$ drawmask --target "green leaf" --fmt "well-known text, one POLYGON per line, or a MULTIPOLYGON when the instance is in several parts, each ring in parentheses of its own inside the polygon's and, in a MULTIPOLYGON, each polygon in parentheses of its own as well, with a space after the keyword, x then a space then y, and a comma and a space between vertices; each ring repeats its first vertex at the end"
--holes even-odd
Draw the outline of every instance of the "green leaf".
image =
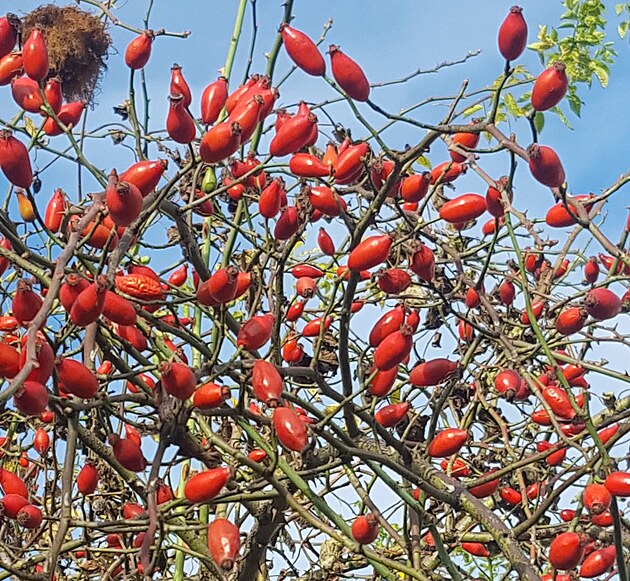
POLYGON ((31 118, 25 115, 24 118, 25 127, 26 131, 31 138, 35 136, 36 135, 38 131, 34 123, 31 118))
POLYGON ((422 166, 428 168, 428 169, 432 169, 432 165, 430 161, 424 156, 419 156, 415 161, 422 166))
POLYGON ((539 134, 542 132, 545 122, 545 118, 543 113, 541 112, 536 112, 536 113, 533 120, 535 129, 539 134))
POLYGON ((468 117, 481 110, 483 110, 483 105, 481 104, 477 104, 467 109, 463 112, 463 117, 468 117))
POLYGON ((508 112, 515 117, 519 117, 524 116, 524 109, 520 107, 511 93, 506 93, 504 97, 504 101, 508 112))
POLYGON ((574 128, 571 124, 568 119, 560 109, 559 107, 554 107, 552 110, 559 118, 564 125, 568 128, 572 130, 574 128))
POLYGON ((624 10, 624 5, 622 4, 616 4, 615 8, 615 12, 618 17, 624 10))
POLYGON ((609 74, 609 68, 605 64, 600 62, 593 61, 589 64, 591 69, 600 82, 600 83, 603 88, 606 88, 608 84, 609 74))

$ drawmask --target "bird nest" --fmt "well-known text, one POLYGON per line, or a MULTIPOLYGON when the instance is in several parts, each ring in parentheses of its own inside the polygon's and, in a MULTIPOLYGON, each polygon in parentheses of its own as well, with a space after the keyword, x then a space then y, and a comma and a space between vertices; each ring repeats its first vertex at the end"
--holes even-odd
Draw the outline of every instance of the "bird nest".
POLYGON ((60 78, 64 98, 68 101, 83 100, 91 104, 103 73, 106 69, 106 61, 111 43, 111 38, 107 31, 107 24, 91 13, 72 6, 56 6, 49 4, 39 7, 22 17, 22 38, 26 39, 35 26, 43 31, 47 47, 50 67, 50 77, 55 76, 60 78))

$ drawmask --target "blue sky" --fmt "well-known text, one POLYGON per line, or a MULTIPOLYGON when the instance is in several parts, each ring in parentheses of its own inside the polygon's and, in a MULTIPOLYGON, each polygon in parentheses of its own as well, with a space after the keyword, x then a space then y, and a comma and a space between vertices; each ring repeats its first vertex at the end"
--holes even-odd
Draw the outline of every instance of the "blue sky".
MULTIPOLYGON (((496 47, 497 30, 513 2, 448 0, 438 2, 407 0, 385 3, 372 0, 295 0, 293 25, 317 39, 329 17, 335 21, 324 44, 335 43, 361 64, 373 84, 400 78, 419 68, 428 70, 440 62, 461 59, 468 51, 480 49, 482 54, 464 64, 430 75, 422 75, 406 84, 374 89, 370 98, 391 113, 433 95, 454 95, 465 78, 473 89, 487 86, 503 71, 503 61, 496 47)), ((612 24, 611 29, 619 54, 608 88, 602 91, 597 83, 579 93, 586 103, 580 120, 570 113, 566 104, 562 105, 575 129, 571 132, 549 113, 540 141, 555 148, 563 162, 573 194, 597 192, 613 183, 620 174, 628 170, 630 122, 627 91, 630 84, 630 53, 627 41, 620 41, 612 24)), ((237 4, 236 0, 156 0, 150 26, 175 31, 192 30, 189 39, 159 37, 154 44, 152 57, 146 69, 151 98, 151 128, 164 128, 171 64, 179 63, 193 91, 193 111, 197 114, 201 92, 224 64, 237 4)), ((96 109, 89 112, 88 128, 118 121, 111 109, 127 96, 129 73, 123 61, 124 48, 135 34, 112 26, 111 31, 117 52, 111 55, 96 109)), ((257 1, 259 33, 251 72, 263 72, 266 66, 264 54, 272 45, 283 10, 280 0, 257 1)), ((322 79, 310 77, 298 70, 281 89, 280 105, 295 104, 302 98, 314 103, 337 95, 322 79)), ((553 203, 548 190, 533 181, 522 164, 518 175, 515 206, 539 217, 553 203)), ((121 171, 134 160, 129 149, 114 146, 109 138, 88 143, 87 156, 108 172, 114 164, 121 171)), ((521 1, 530 32, 529 42, 535 41, 539 24, 557 25, 562 9, 560 2, 521 1)), ((63 186, 76 202, 76 169, 61 163, 43 176, 42 200, 46 200, 55 187, 63 186)), ((627 189, 613 197, 604 229, 615 242, 627 216, 627 189)), ((140 28, 147 1, 130 0, 119 3, 118 18, 140 28)), ((397 149, 420 140, 424 132, 418 129, 397 127, 385 133, 388 144, 397 149)), ((248 10, 243 41, 238 52, 231 89, 240 83, 248 51, 252 17, 248 10)), ((355 139, 366 136, 344 101, 329 110, 352 129, 355 139)), ((493 177, 507 173, 508 156, 504 154, 482 159, 480 165, 493 177)), ((476 175, 468 175, 457 182, 457 193, 485 191, 485 186, 476 175)), ((6 87, 1 90, 1 117, 10 118, 17 109, 6 87)), ((444 104, 425 107, 420 119, 435 122, 444 114, 444 104)), ((445 145, 437 142, 428 157, 434 165, 448 158, 445 145)), ((535 54, 529 50, 520 60, 534 73, 543 70, 535 54)), ((606 346, 606 357, 619 362, 628 361, 623 347, 606 346)), ((292 64, 282 50, 277 63, 277 78, 281 78, 292 64)), ((529 130, 523 122, 512 127, 524 145, 529 145, 529 130)), ((20 0, 19 11, 27 11, 41 4, 40 0, 20 0)), ((383 122, 364 105, 358 107, 377 127, 383 122)), ((1 0, 0 11, 16 9, 16 2, 1 0)), ((429 350, 427 357, 444 356, 448 349, 429 350)), ((614 20, 614 3, 610 3, 609 19, 614 20)), ((598 388, 609 389, 605 381, 600 381, 598 388)), ((0 176, 0 188, 7 184, 0 176)), ((57 137, 55 143, 62 143, 63 137, 57 137)))
MULTIPOLYGON (((317 39, 328 17, 334 20, 324 45, 335 43, 361 64, 372 83, 398 79, 418 68, 429 69, 441 61, 461 59, 469 50, 481 49, 481 54, 467 63, 430 75, 423 75, 406 84, 374 89, 371 98, 382 107, 393 112, 429 96, 455 94, 463 79, 469 79, 471 88, 480 88, 492 82, 501 72, 503 63, 496 46, 497 30, 512 2, 470 2, 449 0, 440 3, 400 0, 390 5, 374 2, 320 0, 316 3, 297 0, 294 5, 295 26, 317 39)), ((580 96, 586 101, 581 120, 576 118, 563 106, 575 128, 571 132, 549 114, 540 142, 553 146, 560 153, 573 193, 596 192, 614 181, 627 167, 627 137, 630 127, 628 116, 616 114, 626 108, 630 73, 630 55, 627 41, 621 41, 616 34, 615 26, 610 27, 620 55, 605 92, 595 81, 591 90, 583 88, 580 96)), ((151 19, 151 27, 192 31, 188 40, 161 37, 155 42, 152 57, 146 68, 151 96, 152 128, 163 127, 170 67, 175 61, 180 64, 193 91, 193 111, 198 110, 198 99, 204 87, 215 78, 224 61, 231 34, 237 2, 193 0, 178 4, 182 9, 173 9, 174 3, 156 0, 151 19)), ((123 62, 124 49, 134 34, 113 26, 111 30, 117 52, 111 55, 98 99, 98 108, 90 113, 89 127, 116 120, 110 108, 124 99, 128 84, 128 71, 123 62)), ((271 46, 282 12, 281 1, 257 1, 258 38, 251 72, 262 72, 266 65, 264 54, 271 46)), ((280 105, 293 104, 303 98, 315 102, 336 95, 321 79, 297 71, 281 89, 280 105)), ((556 25, 563 10, 559 2, 521 1, 529 28, 529 41, 534 42, 539 24, 556 25)), ((95 158, 105 164, 132 162, 127 150, 112 147, 108 141, 91 145, 95 158)), ((118 2, 117 17, 140 28, 147 2, 118 2)), ((249 46, 251 15, 246 15, 244 39, 237 55, 231 87, 236 87, 242 76, 249 46)), ((398 127, 385 133, 389 143, 395 148, 421 138, 421 130, 398 127)), ((344 102, 330 110, 354 129, 354 137, 362 137, 362 131, 344 102)), ((505 173, 506 156, 496 156, 483 165, 491 173, 505 173)), ((544 193, 537 194, 524 205, 517 192, 516 204, 521 209, 551 202, 544 193)), ((527 51, 521 60, 533 73, 542 70, 535 52, 527 51)), ((422 120, 438 120, 443 113, 445 105, 433 105, 424 109, 422 120)), ((289 69, 290 61, 282 50, 277 65, 278 79, 289 69)), ((429 156, 434 165, 444 159, 447 151, 438 143, 429 156)), ((624 219, 623 212, 614 212, 606 228, 618 229, 624 219)), ((530 133, 522 123, 514 128, 527 146, 530 133)), ((476 177, 462 179, 462 187, 483 188, 476 177)), ((22 0, 19 11, 26 11, 38 5, 40 1, 22 0)), ((381 121, 364 106, 359 107, 377 127, 381 121)), ((525 176, 521 176, 533 189, 544 190, 525 176)), ((15 106, 10 99, 4 102, 10 115, 15 106)), ((609 20, 615 20, 611 2, 609 20)))

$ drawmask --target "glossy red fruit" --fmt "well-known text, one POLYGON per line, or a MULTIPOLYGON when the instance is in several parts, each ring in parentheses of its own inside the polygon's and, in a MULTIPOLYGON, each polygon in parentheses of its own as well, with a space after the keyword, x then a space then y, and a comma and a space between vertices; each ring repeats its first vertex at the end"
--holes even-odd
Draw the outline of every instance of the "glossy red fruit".
POLYGON ((565 70, 564 63, 556 62, 540 74, 535 81, 532 91, 531 100, 534 110, 539 111, 545 111, 557 105, 566 94, 568 87, 568 79, 565 70))
POLYGON ((3 507, 3 513, 5 517, 12 519, 16 519, 19 511, 29 504, 28 500, 23 496, 16 494, 5 494, 5 496, 0 499, 0 503, 3 507))
POLYGON ((186 483, 184 490, 184 495, 189 502, 198 503, 203 503, 208 502, 218 495, 224 487, 233 476, 233 469, 226 467, 219 467, 203 471, 190 478, 186 483))
POLYGON ((323 254, 330 256, 334 256, 335 252, 335 246, 333 241, 331 237, 324 228, 320 228, 319 231, 317 241, 320 248, 323 254))
POLYGON ((380 289, 386 293, 395 295, 403 293, 411 284, 411 277, 407 271, 399 268, 386 269, 388 270, 383 269, 376 274, 377 282, 380 289))
POLYGON ((182 95, 182 106, 187 108, 191 105, 192 99, 190 88, 183 75, 181 66, 175 63, 171 68, 171 77, 169 89, 169 93, 172 94, 178 93, 182 95))
POLYGON ((596 320, 606 320, 614 317, 621 312, 622 304, 621 299, 611 291, 605 288, 597 288, 589 291, 585 298, 584 303, 586 311, 596 320))
POLYGON ((260 401, 272 407, 277 406, 281 400, 284 384, 280 374, 274 365, 264 360, 260 359, 254 363, 252 370, 252 389, 255 397, 260 401))
POLYGON ((326 186, 314 186, 309 188, 309 198, 311 205, 325 216, 331 217, 335 217, 340 215, 347 210, 347 205, 344 199, 338 195, 336 191, 326 186))
POLYGON ((401 402, 398 403, 387 405, 375 412, 374 417, 377 423, 386 428, 392 427, 398 424, 407 414, 410 407, 408 402, 401 402))
POLYGON ((326 68, 325 62, 315 43, 304 33, 292 27, 285 23, 280 28, 283 43, 288 54, 292 61, 301 69, 307 73, 314 76, 321 76, 325 74, 326 68))
POLYGON ((333 77, 337 83, 349 97, 355 100, 364 102, 368 100, 370 89, 369 81, 361 67, 351 58, 341 51, 339 47, 335 45, 329 45, 329 52, 333 77))
POLYGON ((166 392, 175 397, 182 400, 188 399, 194 393, 197 382, 196 378, 191 368, 184 364, 173 361, 172 362, 162 361, 158 366, 158 370, 161 374, 161 383, 166 392))
POLYGON ((465 301, 466 307, 470 309, 479 307, 480 303, 480 296, 478 291, 475 288, 471 287, 466 291, 465 301))
POLYGON ((381 371, 386 371, 397 366, 405 360, 410 353, 413 343, 412 331, 407 325, 403 325, 401 329, 389 335, 379 344, 374 353, 374 363, 377 369, 381 371))
POLYGON ((431 171, 431 184, 440 183, 450 183, 466 172, 467 166, 461 163, 451 161, 447 161, 435 166, 431 171))
POLYGON ((84 495, 89 495, 94 493, 98 485, 99 479, 99 473, 93 462, 88 461, 80 470, 77 476, 77 487, 80 494, 84 495))
POLYGON ((108 288, 108 283, 105 276, 99 275, 95 281, 87 287, 77 296, 72 305, 70 312, 70 319, 76 326, 85 327, 96 321, 103 312, 108 288))
POLYGON ((426 196, 431 180, 431 172, 426 171, 421 174, 415 174, 407 177, 402 180, 400 191, 401 197, 407 202, 418 202, 426 196))
POLYGON ((384 235, 376 235, 367 238, 357 245, 350 253, 348 260, 348 266, 350 270, 356 272, 369 269, 380 264, 386 260, 389 254, 392 244, 392 240, 390 236, 384 235))
POLYGON ((4 57, 12 51, 17 41, 18 35, 19 21, 15 15, 11 14, 8 14, 0 19, 0 58, 4 57))
POLYGON ((522 14, 522 8, 517 6, 513 6, 499 29, 498 40, 498 45, 500 53, 506 60, 511 61, 516 60, 523 52, 527 43, 527 25, 522 14))
POLYGON ((4 468, 0 468, 0 485, 5 494, 15 494, 21 496, 26 499, 29 497, 28 490, 23 480, 16 474, 4 468))
POLYGON ((565 173, 559 158, 555 151, 551 147, 535 144, 528 146, 527 152, 529 156, 529 168, 534 178, 542 184, 552 188, 560 187, 565 182, 565 173))
POLYGON ((226 77, 220 76, 217 80, 207 86, 202 93, 201 102, 201 118, 203 123, 207 125, 214 123, 218 118, 227 101, 228 95, 228 86, 226 77))
POLYGON ((484 544, 476 542, 462 542, 461 547, 467 552, 475 556, 482 557, 489 557, 490 553, 484 544))
POLYGON ((591 515, 598 515, 609 509, 612 499, 612 495, 604 485, 597 483, 591 483, 586 486, 583 495, 583 502, 584 506, 591 515))
POLYGON ((437 433, 430 443, 428 449, 428 456, 441 458, 450 456, 457 453, 466 442, 469 436, 467 430, 452 428, 448 428, 437 433))
POLYGON ((12 303, 12 308, 13 314, 22 326, 26 326, 36 315, 42 305, 42 298, 32 290, 32 281, 28 279, 19 279, 16 291, 12 303))
POLYGON ((225 105, 225 109, 230 114, 241 101, 252 87, 254 87, 260 79, 260 75, 255 74, 250 77, 245 83, 236 89, 229 95, 225 105))
POLYGON ((288 449, 297 452, 301 452, 305 449, 308 442, 308 432, 305 424, 300 418, 292 409, 285 407, 276 407, 273 412, 272 421, 276 435, 281 444, 288 449))
POLYGON ((19 372, 21 367, 20 362, 20 354, 11 346, 0 341, 0 377, 11 379, 19 372))
POLYGON ((146 30, 131 41, 126 48, 124 57, 126 65, 133 70, 142 69, 147 63, 151 55, 152 44, 154 37, 152 31, 146 30))
POLYGON ((310 277, 300 277, 296 282, 296 293, 301 297, 307 299, 312 298, 315 294, 317 290, 317 284, 315 280, 310 277))
POLYGON ((275 217, 280 210, 282 203, 282 193, 284 190, 284 181, 280 178, 275 178, 261 192, 258 205, 259 211, 263 217, 270 219, 275 217))
POLYGON ((104 306, 102 314, 111 321, 120 324, 118 325, 130 326, 136 324, 136 312, 132 303, 123 297, 122 297, 111 291, 107 290, 106 293, 104 306))
POLYGON ((309 178, 310 177, 327 177, 330 173, 330 167, 318 158, 308 153, 296 153, 291 158, 289 164, 290 171, 295 175, 299 177, 309 178))
POLYGON ((503 370, 497 374, 494 380, 494 385, 497 392, 504 395, 509 399, 513 398, 519 390, 523 381, 519 373, 513 370, 503 370))
MULTIPOLYGON (((489 481, 483 484, 473 487, 468 490, 471 494, 477 498, 485 498, 492 495, 496 492, 498 488, 500 483, 500 479, 498 478, 489 481)), ((495 471, 494 469, 483 475, 486 476, 491 473, 495 471)))
POLYGON ((613 525, 613 517, 612 513, 608 510, 607 510, 602 513, 598 515, 591 515, 591 521, 594 525, 599 526, 605 527, 613 525))
POLYGON ((458 197, 445 203, 439 210, 439 214, 442 219, 450 223, 459 223, 471 221, 482 215, 486 210, 486 202, 484 197, 477 194, 469 193, 458 197))
POLYGON ((90 369, 80 362, 69 358, 58 358, 56 365, 56 370, 60 381, 65 391, 81 398, 87 399, 95 397, 98 391, 98 380, 96 376, 90 369))
POLYGON ((332 317, 329 316, 324 319, 323 317, 317 317, 310 320, 303 328, 301 333, 303 337, 316 337, 320 335, 322 326, 325 332, 329 329, 332 323, 332 317))
POLYGON ((371 514, 358 516, 353 522, 351 528, 351 534, 355 541, 362 545, 372 543, 377 537, 379 533, 379 527, 377 518, 374 514, 370 513, 371 514))
POLYGON ((46 208, 44 220, 45 225, 51 232, 55 233, 59 232, 67 208, 65 194, 59 187, 53 194, 46 208))
POLYGON ((4 86, 10 84, 13 79, 18 77, 23 74, 23 62, 21 52, 11 52, 0 59, 0 86, 4 86))
POLYGON ((611 545, 597 550, 588 555, 584 560, 580 568, 579 574, 581 578, 594 578, 604 574, 612 567, 616 559, 616 549, 614 545, 611 545))
POLYGON ((299 279, 303 277, 309 277, 313 279, 318 279, 326 275, 325 271, 318 267, 311 264, 306 263, 302 263, 295 266, 291 268, 291 273, 294 278, 299 279))
POLYGON ((38 82, 26 77, 15 78, 11 83, 11 88, 12 96, 17 105, 28 112, 35 113, 40 113, 40 110, 44 103, 38 82))
POLYGON ((385 371, 380 371, 373 367, 370 371, 370 376, 375 373, 374 377, 369 385, 369 393, 376 397, 385 397, 389 392, 393 386, 396 380, 398 372, 398 368, 397 366, 385 371))
POLYGON ((206 410, 221 407, 230 396, 230 390, 227 386, 223 386, 212 382, 208 382, 199 387, 194 393, 193 398, 193 405, 199 409, 206 410))
POLYGON ((567 393, 564 389, 556 385, 549 385, 544 388, 542 392, 543 397, 557 417, 566 420, 571 420, 576 416, 576 412, 572 406, 567 393))
POLYGON ((287 240, 297 233, 300 226, 300 223, 297 208, 294 206, 288 206, 282 211, 274 229, 274 238, 281 241, 287 240))
POLYGON ((33 174, 26 146, 12 135, 9 131, 4 130, 0 132, 0 166, 6 178, 13 184, 18 187, 25 188, 29 188, 33 180, 33 174))
POLYGON ((114 434, 110 434, 108 438, 110 445, 112 445, 114 456, 122 466, 128 470, 135 472, 142 472, 146 468, 147 462, 142 453, 140 445, 134 440, 127 438, 121 438, 114 434))
POLYGON ((215 562, 220 567, 225 570, 231 569, 237 559, 240 548, 240 535, 238 527, 227 520, 222 518, 217 518, 209 525, 207 535, 209 552, 215 562))
POLYGON ((591 256, 588 260, 584 266, 584 278, 587 283, 593 284, 597 281, 600 272, 599 265, 597 261, 597 257, 591 256))
POLYGON ((612 437, 616 435, 619 430, 619 424, 614 424, 597 432, 600 439, 604 444, 608 442, 612 437))
POLYGON ((47 103, 55 114, 58 114, 63 104, 63 98, 61 86, 61 80, 57 77, 52 77, 54 78, 48 79, 44 88, 44 93, 47 103))
MULTIPOLYGON (((531 309, 535 319, 538 320, 543 312, 545 305, 544 301, 536 301, 531 304, 531 309)), ((526 310, 522 312, 521 319, 522 324, 530 324, 530 320, 529 315, 526 310)))
POLYGON ((48 404, 48 393, 45 387, 40 383, 30 380, 26 380, 20 388, 15 394, 13 400, 14 405, 19 411, 25 415, 37 416, 43 412, 48 404))
POLYGON ((249 99, 246 98, 233 110, 228 118, 227 122, 232 123, 238 123, 241 128, 241 143, 247 142, 250 138, 255 130, 260 118, 262 109, 264 102, 260 95, 255 95, 249 99))
MULTIPOLYGON (((452 461, 452 466, 450 470, 450 475, 457 478, 469 476, 472 473, 469 467, 461 458, 457 457, 452 461)), ((443 471, 448 472, 451 461, 446 459, 441 461, 440 465, 443 471)))
POLYGON ((50 447, 50 438, 47 431, 42 428, 38 428, 35 434, 33 441, 33 446, 36 451, 42 456, 46 454, 50 447))
MULTIPOLYGON (((462 146, 466 150, 473 150, 477 147, 480 137, 480 133, 473 133, 461 132, 453 135, 452 140, 452 144, 462 146)), ((462 163, 466 161, 467 157, 455 151, 449 150, 449 154, 452 160, 456 162, 462 163)))
POLYGON ((152 161, 148 160, 140 161, 132 165, 119 176, 119 181, 131 184, 137 188, 144 198, 156 188, 164 172, 168 167, 168 162, 165 158, 152 161))
POLYGON ((584 548, 586 544, 584 536, 574 532, 564 532, 556 536, 551 542, 548 560, 552 566, 560 570, 569 570, 575 568, 580 562, 584 554, 584 548))
POLYGON ((28 504, 19 510, 16 519, 25 529, 37 529, 41 525, 43 518, 42 511, 38 507, 28 504))
POLYGON ((188 110, 184 105, 185 99, 181 93, 174 93, 169 95, 169 105, 166 123, 166 129, 169 137, 179 144, 188 144, 192 142, 196 135, 196 128, 192 116, 188 110))
POLYGON ((72 128, 77 127, 84 109, 86 105, 85 101, 75 101, 62 105, 57 115, 59 123, 52 117, 48 117, 45 122, 43 128, 44 133, 49 136, 54 136, 61 135, 64 131, 62 125, 68 128, 72 128))
POLYGON ((238 333, 237 338, 237 346, 241 347, 248 351, 253 351, 259 349, 269 341, 273 330, 274 319, 273 315, 269 314, 255 316, 244 323, 238 333))
POLYGON ((504 279, 499 286, 499 297, 501 301, 504 305, 509 306, 513 303, 516 294, 516 290, 514 284, 508 279, 504 279))
POLYGON ((630 472, 615 471, 608 475, 605 481, 605 486, 611 494, 620 497, 626 497, 630 496, 630 472))
POLYGON ((60 288, 59 295, 59 299, 62 305, 67 312, 70 312, 71 308, 79 294, 91 284, 86 279, 82 278, 76 273, 69 273, 66 277, 60 288))
POLYGON ((303 315, 304 309, 306 305, 306 301, 297 301, 291 305, 287 311, 286 320, 290 322, 294 322, 298 320, 303 315))
POLYGON ((370 148, 367 142, 358 142, 347 147, 344 151, 340 153, 338 158, 334 166, 334 173, 336 184, 348 184, 354 182, 364 173, 366 161, 370 153, 370 148))
POLYGON ((142 209, 143 199, 141 192, 137 187, 127 182, 119 181, 116 185, 107 189, 106 198, 106 202, 110 216, 116 225, 125 227, 131 225, 139 215, 142 209))
POLYGON ((238 278, 239 270, 233 266, 220 269, 213 274, 207 282, 201 284, 207 284, 207 289, 210 294, 216 303, 223 304, 233 301, 236 296, 238 285, 238 278))
POLYGON ((435 277, 435 257, 433 251, 423 244, 419 243, 409 257, 409 269, 424 281, 429 282, 435 277))
POLYGON ((48 75, 49 69, 48 53, 42 30, 38 28, 33 28, 32 32, 23 44, 22 49, 22 55, 24 70, 27 75, 32 79, 36 81, 41 81, 48 75))
POLYGON ((522 500, 522 496, 520 492, 511 487, 504 487, 499 490, 499 494, 504 501, 513 506, 521 504, 522 500))
POLYGON ((475 337, 474 328, 469 323, 462 319, 458 324, 458 335, 462 341, 470 341, 475 337))
POLYGON ((199 152, 202 159, 205 163, 216 163, 227 158, 235 152, 240 147, 241 143, 242 128, 237 123, 223 122, 215 126, 205 133, 201 141, 199 152))
POLYGON ((145 509, 140 505, 136 503, 128 502, 124 503, 121 510, 123 518, 129 520, 136 518, 145 514, 145 509))
POLYGON ((567 336, 580 331, 583 327, 587 319, 586 312, 580 307, 571 307, 564 310, 558 317, 555 324, 556 330, 561 334, 567 336))
POLYGON ((444 358, 437 358, 419 364, 413 368, 409 376, 409 380, 413 386, 427 387, 437 385, 446 379, 458 369, 458 363, 444 358))
POLYGON ((280 128, 272 140, 269 147, 269 154, 278 157, 297 152, 301 148, 309 141, 313 127, 317 121, 316 115, 311 114, 307 115, 297 115, 286 121, 280 128))
MULTIPOLYGON (((559 202, 550 208, 546 214, 545 221, 549 226, 558 228, 571 226, 577 223, 577 220, 572 216, 577 216, 578 212, 574 207, 567 203, 559 202)), ((573 199, 582 204, 587 212, 592 204, 587 202, 593 198, 589 195, 576 195, 573 199)))

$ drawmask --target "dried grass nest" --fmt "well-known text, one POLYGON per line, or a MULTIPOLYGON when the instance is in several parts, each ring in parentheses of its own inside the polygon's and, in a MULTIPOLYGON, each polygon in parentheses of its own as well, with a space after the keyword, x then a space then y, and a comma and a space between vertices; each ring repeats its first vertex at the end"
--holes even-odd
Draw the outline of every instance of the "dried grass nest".
POLYGON ((107 68, 105 64, 112 41, 107 29, 107 23, 99 19, 93 14, 70 5, 61 7, 50 4, 39 7, 22 17, 22 38, 26 39, 34 27, 38 27, 43 31, 47 47, 50 67, 50 77, 56 76, 60 78, 64 98, 68 101, 83 100, 91 104, 103 73, 107 68))

